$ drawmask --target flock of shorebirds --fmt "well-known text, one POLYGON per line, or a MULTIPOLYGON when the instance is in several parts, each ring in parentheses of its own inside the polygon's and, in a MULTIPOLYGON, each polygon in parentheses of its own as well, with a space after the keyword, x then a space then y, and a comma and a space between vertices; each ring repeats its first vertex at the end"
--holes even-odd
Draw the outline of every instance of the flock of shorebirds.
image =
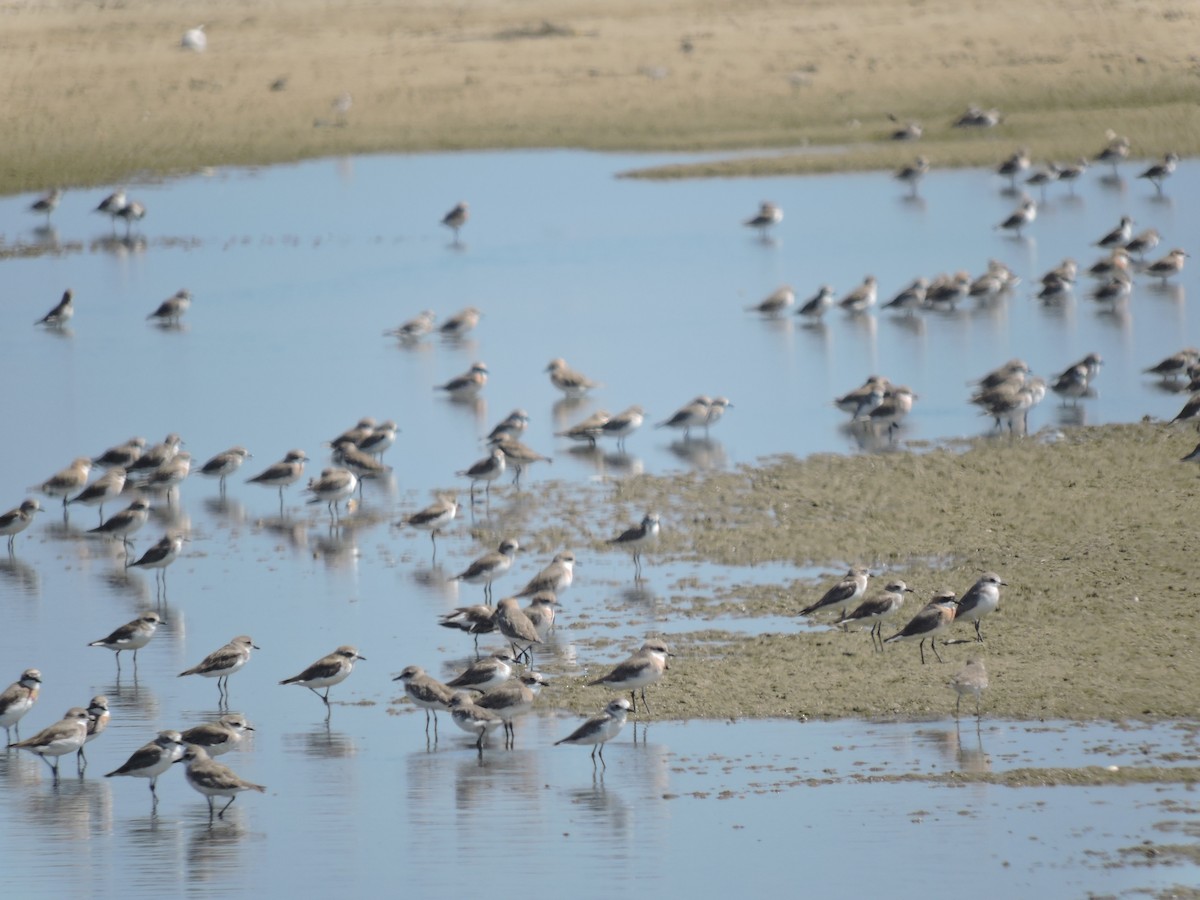
MULTIPOLYGON (((967 301, 987 304, 1009 295, 1021 281, 1006 264, 992 258, 983 272, 974 278, 968 271, 917 277, 881 304, 877 277, 867 274, 861 284, 840 296, 829 284, 822 285, 809 298, 798 300, 792 285, 784 284, 745 310, 775 319, 793 312, 808 326, 818 326, 827 312, 836 307, 851 317, 866 315, 874 308, 912 318, 918 312, 951 312, 967 301)), ((1162 241, 1154 226, 1135 233, 1133 217, 1126 215, 1092 244, 1106 252, 1082 273, 1076 259, 1070 257, 1041 276, 1035 298, 1047 306, 1063 305, 1075 295, 1079 275, 1085 274, 1095 282, 1088 295, 1103 311, 1119 315, 1133 293, 1135 273, 1154 279, 1163 287, 1183 270, 1188 253, 1178 246, 1159 259, 1146 260, 1162 241)), ((1027 363, 1017 358, 980 377, 970 399, 994 419, 997 428, 1027 429, 1028 413, 1050 390, 1071 403, 1094 395, 1093 385, 1102 359, 1093 352, 1049 378, 1033 376, 1027 363)), ((1111 166, 1110 180, 1120 180, 1118 165, 1130 157, 1130 141, 1110 131, 1100 152, 1069 167, 1051 162, 1033 172, 1029 150, 1020 148, 996 166, 996 174, 1009 180, 1006 192, 1016 194, 1021 176, 1027 186, 1040 188, 1044 200, 1047 186, 1062 181, 1074 192, 1074 184, 1093 163, 1111 166)), ((852 414, 852 426, 884 431, 892 438, 918 397, 911 387, 891 384, 884 376, 870 375, 861 387, 833 400, 838 407, 852 414)), ((1145 370, 1173 387, 1186 375, 1192 398, 1176 420, 1191 418, 1200 411, 1200 373, 1195 350, 1186 348, 1145 370)), ((1016 211, 995 226, 1019 240, 1037 217, 1038 202, 1025 195, 1016 211)), ((784 216, 781 207, 765 200, 756 214, 743 222, 767 241, 784 216)), ((1164 183, 1174 172, 1180 157, 1170 151, 1137 176, 1152 182, 1161 197, 1164 183)), ((895 178, 908 186, 916 198, 919 184, 931 169, 928 158, 922 156, 895 172, 895 178)), ((1002 120, 998 111, 971 107, 953 125, 990 127, 1002 120)), ((891 134, 892 140, 919 140, 924 130, 912 121, 891 134)))
MULTIPOLYGON (((530 711, 546 679, 532 668, 532 652, 554 626, 557 597, 573 582, 575 555, 564 549, 520 591, 492 605, 492 582, 511 569, 519 542, 508 537, 453 578, 483 587, 485 602, 446 613, 439 624, 473 636, 497 632, 509 646, 473 663, 454 679, 442 684, 417 665, 407 666, 396 679, 437 735, 437 712, 443 711, 483 749, 488 736, 502 727, 507 748, 515 741, 514 719, 530 711)), ((164 495, 169 506, 193 467, 177 433, 158 445, 136 437, 95 457, 81 456, 31 489, 62 500, 64 520, 75 503, 99 507, 99 523, 87 533, 122 540, 129 568, 154 569, 165 590, 166 569, 180 556, 187 535, 171 531, 135 559, 129 541, 149 520, 151 495, 164 495), (132 491, 130 505, 105 519, 103 506, 132 491), (105 472, 89 482, 93 467, 105 472)), ((972 624, 982 644, 981 620, 998 607, 1003 580, 987 572, 959 599, 950 591, 938 592, 904 627, 884 639, 881 627, 899 613, 910 588, 898 579, 867 597, 868 570, 858 566, 800 614, 839 612, 842 627, 869 627, 873 646, 916 640, 923 664, 925 642, 940 662, 935 638, 959 620, 972 624)), ((187 782, 207 798, 210 816, 221 816, 241 791, 265 791, 212 758, 235 748, 252 727, 241 714, 230 713, 185 731, 164 730, 108 775, 147 778, 156 805, 156 779, 176 762, 185 762, 187 782), (213 799, 229 798, 218 812, 213 799)), ((327 505, 332 528, 359 508, 353 497, 364 481, 390 472, 382 457, 397 439, 397 423, 366 418, 330 442, 333 463, 304 488, 309 503, 327 505)), ((81 774, 86 766, 85 745, 103 733, 112 715, 103 695, 25 740, 19 740, 19 722, 33 707, 43 680, 38 669, 29 669, 0 695, 0 725, 18 737, 7 746, 37 754, 58 774, 59 758, 75 752, 81 774)), ((1050 390, 1072 402, 1088 396, 1102 360, 1091 353, 1048 381, 1032 375, 1028 365, 1017 358, 978 379, 972 399, 1002 428, 1026 431, 1028 413, 1050 390)), ((644 690, 664 678, 670 653, 664 641, 649 638, 635 654, 590 684, 630 693, 612 701, 558 743, 591 746, 593 762, 603 763, 603 744, 617 735, 639 702, 649 711, 644 690)), ((1180 273, 1187 254, 1179 248, 1154 263, 1138 262, 1160 242, 1155 228, 1134 235, 1130 217, 1095 242, 1110 253, 1087 271, 1101 282, 1091 295, 1099 302, 1117 304, 1129 299, 1135 270, 1164 281, 1180 273)), ((1013 289, 1020 280, 1002 263, 993 260, 977 279, 963 273, 916 279, 880 308, 909 315, 921 310, 951 308, 971 297, 987 302, 1013 289)), ((524 467, 550 459, 520 441, 530 416, 518 408, 488 434, 489 454, 456 474, 468 481, 472 505, 479 484, 489 504, 491 485, 511 468, 518 488, 524 467)), ((894 434, 918 397, 911 388, 874 375, 834 402, 858 421, 894 434)), ((614 439, 619 447, 645 423, 645 410, 636 404, 613 416, 603 410, 556 434, 594 447, 599 439, 614 439)), ((346 679, 362 656, 348 644, 279 683, 308 687, 329 707, 329 689, 346 679)), ((246 665, 256 644, 243 634, 179 675, 216 678, 221 704, 227 710, 229 677, 246 665)), ((453 341, 477 327, 481 312, 471 306, 439 323, 430 310, 384 333, 408 344, 435 332, 453 341)), ((813 323, 835 305, 850 315, 864 315, 877 304, 878 282, 870 276, 840 299, 826 284, 796 312, 813 323)), ((688 440, 694 430, 709 431, 732 405, 726 397, 701 395, 656 425, 677 430, 688 440)), ((119 672, 121 652, 145 648, 164 619, 156 612, 148 612, 89 645, 115 651, 119 672)), ((395 523, 429 532, 436 560, 438 535, 460 512, 456 496, 440 494, 434 503, 395 523)), ((295 450, 246 481, 278 490, 283 517, 285 489, 301 480, 309 457, 301 450, 295 450)), ((632 553, 636 581, 641 579, 641 556, 660 536, 660 516, 651 512, 608 543, 632 553)), ((1146 370, 1161 379, 1190 378, 1192 390, 1200 391, 1200 352, 1187 348, 1146 370)), ((552 386, 569 399, 603 386, 558 358, 545 367, 552 386)), ((454 400, 473 400, 486 386, 489 369, 478 361, 466 372, 434 388, 454 400)), ((1070 295, 1079 271, 1073 259, 1043 276, 1038 299, 1053 304, 1070 295)), ((252 456, 237 445, 209 459, 196 471, 219 480, 222 495, 228 479, 252 456)), ((0 517, 0 535, 7 536, 9 552, 43 506, 32 497, 0 517)), ((145 216, 145 207, 120 190, 105 198, 95 210, 126 223, 127 232, 145 216)), ((951 681, 960 705, 964 695, 978 699, 989 683, 983 662, 973 657, 951 681)), ((146 317, 165 327, 178 327, 191 302, 191 293, 181 289, 146 317)), ((1070 184, 1088 167, 1082 159, 1077 166, 1049 165, 1025 179, 1042 190, 1058 180, 1070 184)), ((796 304, 795 292, 786 284, 750 309, 765 316, 780 316, 796 304)), ((745 223, 767 240, 784 217, 779 206, 766 201, 745 223)), ((1036 218, 1037 204, 1029 198, 998 227, 1019 236, 1036 218)), ((64 329, 74 313, 71 290, 36 325, 64 329)), ((1017 178, 1031 167, 1028 153, 1021 149, 996 169, 1016 191, 1017 178)), ((1169 154, 1141 174, 1161 192, 1178 159, 1169 154)), ((1129 155, 1128 141, 1114 136, 1093 161, 1116 166, 1129 155)), ((470 215, 467 203, 459 203, 442 218, 456 245, 470 215)), ((920 158, 895 174, 915 194, 930 165, 920 158)), ((57 189, 30 207, 50 219, 62 195, 57 189)), ((1176 419, 1200 417, 1199 392, 1176 419)))

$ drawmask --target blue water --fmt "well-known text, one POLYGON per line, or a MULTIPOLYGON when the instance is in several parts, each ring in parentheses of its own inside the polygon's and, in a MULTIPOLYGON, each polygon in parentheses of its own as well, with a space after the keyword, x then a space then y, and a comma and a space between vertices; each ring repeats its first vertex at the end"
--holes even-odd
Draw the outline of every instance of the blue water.
MULTIPOLYGON (((1141 369, 1196 340, 1187 298, 1200 295, 1194 264, 1165 292, 1140 277, 1125 316, 1104 314, 1082 295, 1059 311, 1031 299, 1036 277, 1070 254, 1086 266, 1101 254, 1089 245, 1126 214, 1163 232, 1162 253, 1200 232, 1195 204, 1200 165, 1182 163, 1162 202, 1145 183, 1107 184, 1091 172, 1073 201, 1057 191, 1023 242, 991 229, 1017 203, 989 171, 932 172, 916 204, 885 174, 653 184, 613 176, 662 157, 543 152, 327 160, 260 171, 233 170, 128 189, 150 209, 133 241, 112 240, 108 221, 89 212, 105 191, 69 191, 45 235, 23 196, 0 201, 3 246, 39 245, 46 253, 4 259, 0 362, 9 439, 0 446, 0 509, 70 461, 131 437, 181 433, 197 462, 238 442, 255 454, 221 500, 214 482, 193 478, 135 539, 140 553, 170 525, 189 534, 184 556, 168 571, 164 627, 117 683, 111 652, 84 645, 162 601, 152 573, 125 572, 120 548, 83 534, 99 520, 96 509, 73 507, 67 524, 55 500, 0 562, 0 594, 10 626, 0 630, 0 683, 35 665, 47 678, 41 701, 23 723, 26 736, 101 691, 113 700, 114 724, 90 749, 88 777, 52 789, 44 765, 27 755, 0 756, 0 842, 10 853, 9 889, 43 897, 69 890, 144 896, 177 890, 227 894, 414 889, 419 896, 454 896, 512 875, 512 855, 524 852, 523 869, 585 896, 648 887, 672 891, 796 885, 795 857, 823 894, 865 889, 920 896, 930 887, 926 847, 968 844, 977 851, 939 853, 937 877, 985 896, 1059 895, 1196 881, 1194 868, 1104 869, 1119 848, 1162 837, 1151 825, 1172 818, 1194 828, 1182 786, 1047 789, 872 783, 860 777, 976 766, 1135 764, 1159 757, 1091 752, 1115 738, 1109 726, 1036 728, 986 721, 981 733, 935 724, 657 723, 635 748, 631 726, 608 750, 609 770, 594 780, 586 750, 551 747, 576 721, 548 711, 519 724, 517 750, 478 757, 445 719, 435 753, 390 678, 410 662, 447 676, 470 655, 470 640, 437 627, 437 614, 480 599, 479 589, 446 580, 503 536, 549 525, 536 499, 579 491, 596 508, 561 533, 582 560, 547 666, 573 675, 610 665, 652 632, 800 630, 789 619, 686 616, 712 585, 817 583, 832 573, 777 564, 744 569, 648 559, 646 584, 632 590, 628 556, 591 550, 612 524, 642 514, 611 502, 610 478, 743 465, 779 453, 861 452, 831 399, 878 371, 921 395, 898 441, 936 441, 988 433, 990 423, 966 403, 968 380, 1017 354, 1048 375, 1094 350, 1106 360, 1093 398, 1064 411, 1051 396, 1031 415, 1031 429, 1174 415, 1184 400, 1140 375, 1141 369), (161 779, 159 817, 151 820, 145 781, 101 778, 161 728, 193 725, 217 714, 214 683, 175 675, 241 632, 263 647, 231 683, 232 701, 258 728, 251 746, 221 759, 271 791, 239 798, 224 822, 209 830, 204 802, 173 772, 161 779), (825 281, 844 292, 873 272, 883 302, 917 275, 966 268, 977 275, 991 256, 1007 262, 1025 282, 996 304, 905 322, 880 312, 855 320, 834 311, 820 330, 743 311, 786 280, 805 296, 825 281), (322 506, 303 506, 298 484, 288 490, 282 519, 276 491, 242 483, 295 446, 308 451, 310 475, 329 463, 324 443, 366 414, 400 423, 390 482, 368 484, 356 525, 332 533, 322 506), (441 489, 467 489, 454 474, 485 454, 480 437, 516 406, 532 414, 525 442, 556 460, 526 472, 526 494, 497 485, 489 514, 465 515, 439 540, 436 562, 427 535, 390 525, 441 489), (594 411, 641 403, 656 422, 699 393, 729 395, 735 405, 704 442, 646 428, 628 439, 628 454, 574 452, 555 433, 594 411), (328 728, 316 697, 275 683, 345 642, 368 658, 342 686, 328 728), (485 315, 466 341, 402 347, 380 334, 427 307, 444 316, 472 304, 485 315), (558 355, 605 385, 583 402, 563 402, 542 371, 558 355), (450 403, 431 389, 481 359, 492 375, 477 404, 450 403), (196 298, 179 331, 150 326, 145 315, 181 286, 196 298), (775 241, 763 244, 739 224, 767 197, 786 210, 775 241), (71 286, 78 310, 66 335, 30 326, 71 286), (459 198, 472 204, 461 247, 436 223, 459 198), (729 862, 716 870, 694 864, 708 853, 729 862)), ((559 547, 529 543, 497 591, 522 585, 559 547)), ((1136 739, 1193 755, 1190 734, 1162 724, 1136 739)))

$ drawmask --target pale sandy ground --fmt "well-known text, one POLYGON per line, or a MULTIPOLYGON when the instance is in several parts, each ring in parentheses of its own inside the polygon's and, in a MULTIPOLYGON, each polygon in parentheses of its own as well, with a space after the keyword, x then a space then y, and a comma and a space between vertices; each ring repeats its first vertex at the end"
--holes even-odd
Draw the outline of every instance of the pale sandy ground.
POLYGON ((736 0, 608 0, 392 2, 102 0, 99 4, 60 0, 0 1, 0 129, 5 136, 0 192, 121 182, 139 173, 167 173, 226 163, 262 163, 342 153, 531 146, 661 149, 851 145, 849 153, 772 159, 766 169, 891 166, 914 155, 916 146, 888 141, 888 113, 926 125, 920 149, 941 165, 994 161, 1024 142, 1038 155, 1066 158, 1098 150, 1107 127, 1132 137, 1135 156, 1150 158, 1172 148, 1186 155, 1200 150, 1200 4, 1176 0, 963 2, 959 0, 846 0, 807 2, 736 0), (950 129, 949 121, 971 102, 1005 111, 1005 124, 985 132, 950 129), (184 29, 205 23, 210 49, 199 55, 178 48, 184 29), (354 98, 342 128, 329 104, 344 90, 354 98), (269 89, 281 77, 286 89, 269 89))

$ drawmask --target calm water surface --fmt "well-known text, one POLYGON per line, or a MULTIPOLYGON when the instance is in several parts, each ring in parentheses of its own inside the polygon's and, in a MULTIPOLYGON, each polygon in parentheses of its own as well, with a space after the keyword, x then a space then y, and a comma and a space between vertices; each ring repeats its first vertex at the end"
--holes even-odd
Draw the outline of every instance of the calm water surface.
MULTIPOLYGON (((1192 252, 1200 165, 1182 163, 1163 200, 1135 179, 1108 185, 1093 171, 1072 199, 1058 189, 1023 242, 991 229, 1017 202, 988 171, 933 172, 915 203, 885 174, 653 184, 612 177, 660 158, 552 152, 340 160, 129 187, 150 209, 137 241, 112 241, 108 221, 89 212, 105 192, 69 192, 54 217, 55 233, 36 233, 28 196, 0 201, 4 246, 38 245, 47 253, 5 259, 0 344, 8 438, 0 449, 0 508, 72 460, 141 433, 153 441, 177 430, 198 462, 236 442, 255 454, 222 501, 214 483, 192 478, 136 539, 140 553, 170 525, 189 531, 186 555, 169 570, 164 628, 117 682, 111 652, 84 645, 161 601, 152 573, 125 572, 120 549, 86 536, 97 510, 52 506, 0 561, 0 589, 9 625, 0 631, 0 682, 36 665, 47 679, 25 737, 100 691, 112 698, 114 724, 89 750, 89 775, 52 789, 45 766, 26 754, 0 757, 0 842, 10 853, 9 886, 30 897, 80 890, 141 896, 183 889, 206 895, 411 889, 421 896, 447 896, 521 872, 590 897, 619 888, 696 890, 796 884, 796 864, 826 892, 868 889, 912 897, 967 884, 983 896, 1060 895, 1196 882, 1196 867, 1105 868, 1143 840, 1186 844, 1195 824, 1186 789, 1175 785, 1040 789, 871 782, 871 777, 1032 766, 1193 764, 1194 732, 1166 725, 1128 731, 1107 726, 923 723, 690 722, 630 728, 608 749, 608 773, 595 777, 585 750, 551 747, 577 720, 548 711, 518 724, 517 750, 478 757, 446 717, 435 747, 389 678, 410 662, 447 676, 470 657, 470 642, 435 626, 437 614, 479 597, 479 589, 445 581, 505 533, 520 534, 537 510, 506 486, 493 497, 490 520, 464 518, 443 538, 434 564, 427 536, 388 527, 439 488, 466 488, 453 474, 484 455, 480 437, 515 406, 532 414, 526 441, 556 461, 526 473, 531 491, 549 477, 581 485, 603 478, 745 464, 776 453, 860 452, 861 442, 829 400, 879 371, 921 394, 901 441, 935 441, 987 433, 989 424, 966 403, 967 381, 1017 354, 1048 375, 1094 350, 1106 359, 1095 397, 1064 411, 1052 396, 1032 415, 1031 428, 1173 416, 1184 400, 1138 373, 1195 339, 1188 298, 1200 295, 1195 264, 1166 291, 1140 277, 1128 308, 1114 316, 1081 295, 1059 310, 1040 307, 1029 285, 1066 255, 1090 265, 1096 240, 1126 213, 1192 252), (263 648, 231 682, 232 702, 258 729, 251 746, 221 759, 271 792, 242 797, 215 828, 178 772, 162 777, 159 817, 151 818, 145 781, 101 778, 161 728, 193 725, 218 714, 213 683, 174 675, 243 631, 263 648), (1000 302, 917 319, 831 314, 821 329, 743 311, 786 280, 804 295, 826 281, 843 292, 875 273, 883 302, 914 277, 965 268, 978 275, 991 256, 1007 262, 1025 282, 1000 302), (282 518, 276 492, 242 482, 295 446, 308 450, 312 475, 327 463, 325 442, 365 414, 400 422, 391 482, 369 484, 355 527, 330 532, 324 513, 290 488, 282 518), (698 393, 729 395, 735 406, 704 442, 646 428, 628 439, 628 454, 576 452, 553 434, 594 411, 641 403, 655 422, 698 393), (347 641, 368 657, 342 686, 328 727, 316 697, 275 683, 347 641), (485 316, 466 341, 402 347, 380 333, 427 307, 444 316, 472 304, 485 316), (564 403, 542 371, 558 355, 605 384, 591 399, 564 403), (448 403, 431 389, 481 359, 493 374, 478 404, 448 403), (156 329, 144 316, 181 286, 196 297, 181 330, 156 329), (776 240, 763 244, 739 224, 767 197, 787 211, 776 240), (66 335, 29 327, 70 286, 79 309, 66 335), (473 208, 460 248, 436 222, 460 198, 473 208), (959 849, 940 855, 934 881, 925 852, 934 845, 959 849)), ((739 584, 805 584, 827 573, 778 564, 745 569, 652 562, 643 588, 631 590, 627 557, 584 552, 548 667, 567 674, 604 668, 653 632, 800 630, 791 619, 698 615, 709 593, 736 594, 739 584)), ((524 582, 557 548, 529 547, 497 590, 524 582)), ((604 535, 566 531, 565 544, 604 535)))

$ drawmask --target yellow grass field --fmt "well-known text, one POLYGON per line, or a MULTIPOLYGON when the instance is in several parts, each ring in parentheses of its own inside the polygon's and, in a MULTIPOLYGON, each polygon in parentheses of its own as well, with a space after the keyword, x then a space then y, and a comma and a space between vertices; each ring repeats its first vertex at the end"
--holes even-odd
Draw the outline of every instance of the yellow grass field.
POLYGON ((0 193, 102 184, 223 164, 258 164, 345 153, 554 146, 609 149, 846 148, 835 154, 803 152, 664 174, 749 173, 892 166, 922 151, 940 165, 992 162, 1024 143, 1036 156, 1066 159, 1099 150, 1108 127, 1132 138, 1134 157, 1151 158, 1169 149, 1193 156, 1200 146, 1200 5, 1176 0, 1088 0, 981 2, 977 0, 661 0, 468 0, 456 3, 195 0, 186 4, 159 0, 3 0, 0 4, 0 127, 4 133, 0 193), (995 129, 952 129, 949 124, 969 103, 1001 109, 1007 118, 995 129), (891 141, 889 115, 922 122, 926 136, 917 144, 891 141), (202 22, 210 38, 207 53, 192 53, 178 46, 183 31, 202 22), (348 90, 354 104, 341 123, 330 102, 348 90))

